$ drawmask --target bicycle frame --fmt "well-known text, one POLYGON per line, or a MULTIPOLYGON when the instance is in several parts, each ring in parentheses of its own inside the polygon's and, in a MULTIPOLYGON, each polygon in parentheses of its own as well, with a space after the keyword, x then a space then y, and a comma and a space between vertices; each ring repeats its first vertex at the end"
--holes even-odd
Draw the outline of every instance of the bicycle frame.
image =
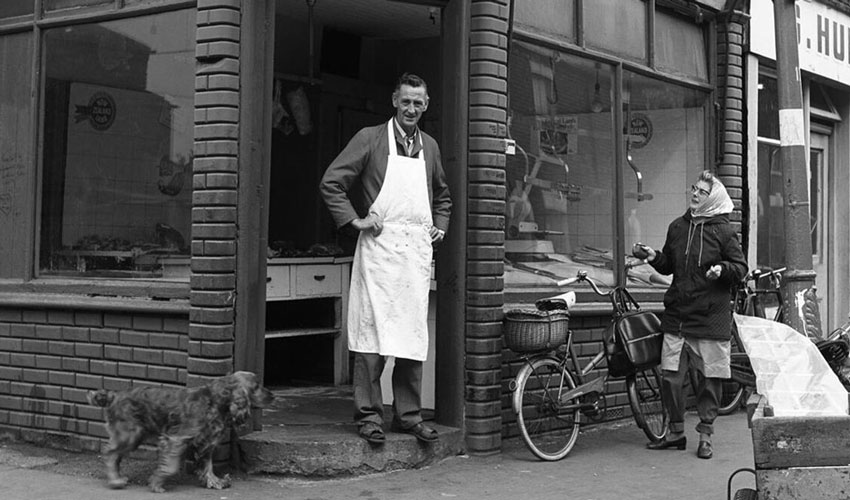
MULTIPOLYGON (((583 368, 579 365, 572 342, 572 333, 570 332, 567 342, 567 353, 563 357, 553 354, 548 355, 557 362, 566 366, 568 358, 572 368, 566 367, 575 378, 576 387, 560 395, 559 402, 563 403, 588 394, 605 392, 604 388, 608 376, 599 376, 588 382, 584 382, 584 378, 605 359, 604 349, 595 355, 583 368)), ((592 409, 595 405, 591 403, 584 403, 580 405, 566 405, 562 407, 562 411, 585 410, 592 409)), ((513 393, 512 397, 513 409, 521 406, 522 394, 512 387, 513 393)), ((538 356, 522 356, 526 366, 531 367, 531 360, 538 356)), ((559 387, 559 391, 564 389, 559 387)))

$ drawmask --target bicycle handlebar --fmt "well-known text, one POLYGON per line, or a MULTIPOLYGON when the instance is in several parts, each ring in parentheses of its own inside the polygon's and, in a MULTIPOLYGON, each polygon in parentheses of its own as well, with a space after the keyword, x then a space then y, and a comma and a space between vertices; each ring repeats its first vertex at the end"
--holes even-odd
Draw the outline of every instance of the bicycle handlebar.
POLYGON ((575 277, 569 278, 562 280, 557 281, 556 283, 558 287, 562 287, 570 285, 579 282, 583 281, 589 283, 591 287, 595 293, 601 296, 605 296, 610 295, 611 292, 604 292, 600 290, 595 281, 587 275, 587 271, 580 270, 575 277))
POLYGON ((743 279, 741 284, 742 286, 751 281, 756 285, 760 279, 769 278, 776 287, 779 287, 782 278, 782 274, 786 271, 787 267, 783 267, 775 269, 766 268, 754 269, 743 279))

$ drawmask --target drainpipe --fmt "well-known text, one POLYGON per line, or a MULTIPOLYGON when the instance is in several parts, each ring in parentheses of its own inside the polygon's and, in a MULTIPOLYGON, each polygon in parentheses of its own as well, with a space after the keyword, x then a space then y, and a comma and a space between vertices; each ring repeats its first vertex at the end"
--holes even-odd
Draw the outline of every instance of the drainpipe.
POLYGON ((785 309, 785 323, 812 338, 821 338, 820 322, 814 286, 816 274, 813 269, 810 229, 809 195, 807 171, 806 138, 807 131, 804 116, 798 48, 798 36, 795 0, 774 0, 776 58, 778 78, 778 93, 780 145, 778 156, 783 168, 785 247, 787 271, 784 275, 782 295, 785 309))

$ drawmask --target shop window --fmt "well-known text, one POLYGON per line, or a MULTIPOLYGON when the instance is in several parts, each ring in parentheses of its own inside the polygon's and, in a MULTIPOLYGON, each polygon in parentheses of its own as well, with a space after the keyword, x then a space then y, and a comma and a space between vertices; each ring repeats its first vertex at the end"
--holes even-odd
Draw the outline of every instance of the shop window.
POLYGON ((628 59, 642 62, 646 60, 647 9, 645 0, 593 0, 593 2, 584 1, 584 30, 587 46, 624 57, 628 59))
POLYGON ((507 287, 545 286, 551 284, 551 278, 573 277, 578 269, 597 270, 596 276, 610 283, 613 279, 611 251, 614 239, 613 195, 615 138, 610 98, 613 71, 610 66, 522 42, 515 41, 512 45, 509 81, 510 114, 509 123, 510 135, 517 143, 517 154, 507 157, 506 255, 509 261, 505 274, 507 287))
POLYGON ((94 6, 109 5, 115 5, 115 0, 44 0, 43 7, 46 12, 71 9, 94 6))
POLYGON ((33 13, 34 0, 4 0, 0 5, 0 19, 4 19, 26 15, 33 13))
MULTIPOLYGON (((627 168, 623 169, 625 236, 627 253, 633 242, 642 242, 656 249, 663 249, 668 225, 687 210, 691 186, 702 170, 708 169, 705 137, 707 93, 679 86, 626 71, 623 86, 624 126, 628 132, 625 137, 627 168)), ((638 284, 665 287, 670 283, 670 276, 660 276, 652 267, 627 257, 627 276, 638 284)))
POLYGON ((779 140, 779 112, 777 79, 766 75, 759 75, 758 84, 758 130, 757 135, 761 138, 779 140))
POLYGON ((506 253, 506 288, 551 286, 553 278, 571 277, 580 269, 611 285, 617 281, 615 270, 625 263, 630 285, 667 287, 670 277, 659 276, 652 268, 627 255, 615 256, 616 240, 626 241, 626 251, 637 241, 662 249, 668 224, 687 210, 688 188, 701 170, 707 168, 705 147, 706 93, 625 71, 622 90, 612 88, 614 67, 517 40, 512 43, 509 83, 509 131, 517 146, 517 155, 507 156, 506 253), (615 130, 612 97, 616 91, 622 93, 625 135, 615 130), (617 140, 624 140, 629 162, 618 167, 615 156, 617 140), (625 195, 623 215, 614 212, 617 181, 622 184, 625 195))
POLYGON ((705 38, 701 26, 693 24, 692 20, 668 14, 662 11, 655 11, 655 64, 658 69, 667 73, 688 76, 704 82, 708 81, 705 38))
POLYGON ((32 124, 31 73, 27 71, 13 70, 21 67, 21 61, 31 61, 34 51, 33 37, 30 32, 0 36, 0 67, 8 69, 0 72, 0 236, 0 278, 25 278, 27 270, 20 249, 27 248, 31 235, 27 229, 32 226, 28 208, 27 188, 32 178, 33 145, 32 124))
POLYGON ((519 0, 514 2, 514 21, 515 25, 538 30, 557 37, 561 37, 571 41, 575 41, 575 0, 556 0, 542 2, 538 0, 519 0))
POLYGON ((784 266, 785 260, 784 199, 783 172, 779 156, 779 124, 777 79, 760 73, 758 83, 758 144, 757 155, 758 161, 756 218, 757 216, 757 265, 761 267, 777 268, 784 266))
POLYGON ((188 279, 191 205, 194 91, 194 9, 129 19, 51 29, 45 33, 42 204, 41 213, 40 274, 188 279))

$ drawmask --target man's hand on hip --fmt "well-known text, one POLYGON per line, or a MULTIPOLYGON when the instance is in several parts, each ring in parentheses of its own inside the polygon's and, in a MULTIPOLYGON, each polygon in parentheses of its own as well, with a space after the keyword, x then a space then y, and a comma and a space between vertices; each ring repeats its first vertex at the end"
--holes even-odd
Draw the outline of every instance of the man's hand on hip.
POLYGON ((382 232, 383 226, 382 220, 378 214, 374 212, 370 212, 366 218, 360 219, 356 219, 351 222, 352 226, 357 230, 361 232, 369 232, 375 236, 378 236, 382 232))
POLYGON ((445 235, 444 231, 433 226, 432 226, 429 231, 432 243, 433 244, 439 243, 444 240, 445 235))

